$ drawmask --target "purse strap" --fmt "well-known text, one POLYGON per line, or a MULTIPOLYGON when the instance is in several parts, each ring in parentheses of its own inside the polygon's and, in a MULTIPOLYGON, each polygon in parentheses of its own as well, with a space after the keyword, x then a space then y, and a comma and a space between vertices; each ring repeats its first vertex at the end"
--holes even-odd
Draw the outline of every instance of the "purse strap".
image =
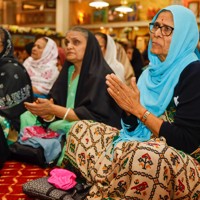
POLYGON ((46 195, 49 196, 51 192, 55 189, 57 189, 53 186, 51 187, 47 190, 46 195))

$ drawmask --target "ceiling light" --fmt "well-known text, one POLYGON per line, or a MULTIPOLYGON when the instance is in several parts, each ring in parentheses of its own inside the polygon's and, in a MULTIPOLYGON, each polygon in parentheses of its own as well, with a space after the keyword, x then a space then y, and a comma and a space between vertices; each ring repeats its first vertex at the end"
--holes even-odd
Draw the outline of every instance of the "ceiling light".
POLYGON ((127 0, 121 0, 121 6, 115 8, 115 11, 121 12, 122 13, 126 13, 131 12, 134 10, 132 8, 127 6, 128 3, 127 0))
POLYGON ((124 13, 131 12, 133 11, 133 9, 127 6, 118 6, 120 7, 116 7, 115 10, 116 11, 124 13))
POLYGON ((109 6, 109 3, 106 2, 102 0, 96 0, 92 1, 90 4, 89 2, 89 6, 97 8, 97 9, 109 6))

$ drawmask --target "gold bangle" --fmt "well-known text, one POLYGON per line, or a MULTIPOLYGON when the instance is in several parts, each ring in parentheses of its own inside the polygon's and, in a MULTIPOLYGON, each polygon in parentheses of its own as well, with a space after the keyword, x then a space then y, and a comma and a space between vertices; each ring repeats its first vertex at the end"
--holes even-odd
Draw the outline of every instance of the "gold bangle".
POLYGON ((55 120, 55 115, 53 115, 51 119, 42 119, 46 122, 51 122, 55 120))
POLYGON ((146 109, 143 115, 140 120, 141 122, 145 124, 146 121, 148 117, 151 113, 147 110, 146 109))

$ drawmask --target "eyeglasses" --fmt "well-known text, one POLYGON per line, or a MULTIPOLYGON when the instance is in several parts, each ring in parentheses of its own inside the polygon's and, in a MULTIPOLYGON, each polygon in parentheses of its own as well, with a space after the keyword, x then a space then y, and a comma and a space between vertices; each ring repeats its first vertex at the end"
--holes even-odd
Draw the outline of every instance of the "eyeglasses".
POLYGON ((154 22, 156 23, 149 23, 149 29, 151 33, 155 34, 155 32, 159 29, 161 29, 161 32, 163 36, 170 36, 172 33, 174 29, 173 27, 166 25, 161 26, 158 22, 154 22))

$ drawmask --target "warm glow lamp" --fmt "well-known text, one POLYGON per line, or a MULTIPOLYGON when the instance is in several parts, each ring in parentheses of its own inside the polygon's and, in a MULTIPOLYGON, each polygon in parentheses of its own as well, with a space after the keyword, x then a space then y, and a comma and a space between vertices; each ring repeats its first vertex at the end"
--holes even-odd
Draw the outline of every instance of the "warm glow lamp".
POLYGON ((109 6, 109 3, 106 2, 102 0, 95 0, 91 2, 90 1, 89 6, 97 8, 97 9, 109 6))
POLYGON ((121 6, 115 8, 115 11, 121 12, 122 13, 126 13, 131 12, 134 10, 132 8, 127 6, 127 0, 121 0, 121 6))
POLYGON ((131 12, 133 11, 133 9, 127 6, 118 6, 120 7, 116 7, 115 10, 116 11, 124 13, 131 12))

